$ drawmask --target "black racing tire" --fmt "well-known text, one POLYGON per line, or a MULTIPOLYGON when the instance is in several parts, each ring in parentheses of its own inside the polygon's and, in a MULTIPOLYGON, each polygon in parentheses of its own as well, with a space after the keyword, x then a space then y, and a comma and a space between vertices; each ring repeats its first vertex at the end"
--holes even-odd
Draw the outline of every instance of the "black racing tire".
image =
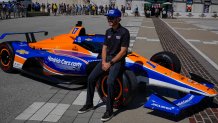
MULTIPOLYGON (((125 70, 122 75, 117 78, 115 82, 115 86, 114 90, 115 90, 114 94, 115 100, 114 98, 114 103, 113 107, 116 108, 120 108, 124 106, 127 106, 133 98, 135 94, 137 86, 137 80, 133 72, 128 70, 125 70)), ((99 79, 96 86, 99 96, 104 103, 106 102, 107 94, 107 83, 106 85, 108 74, 103 74, 99 79)))
POLYGON ((14 62, 14 56, 15 56, 14 52, 10 43, 6 42, 2 43, 0 45, 0 65, 1 69, 5 72, 10 73, 14 72, 13 64, 14 62))
POLYGON ((161 52, 160 52, 153 55, 150 59, 152 61, 160 65, 173 71, 177 73, 180 73, 181 71, 181 63, 179 59, 176 55, 171 52, 165 51, 161 52))

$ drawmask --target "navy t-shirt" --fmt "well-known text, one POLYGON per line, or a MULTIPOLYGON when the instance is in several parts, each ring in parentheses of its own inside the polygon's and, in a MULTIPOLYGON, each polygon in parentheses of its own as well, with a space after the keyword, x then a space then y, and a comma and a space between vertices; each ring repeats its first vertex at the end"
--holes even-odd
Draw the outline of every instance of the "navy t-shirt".
POLYGON ((130 39, 130 34, 128 30, 120 25, 119 26, 116 30, 113 30, 113 28, 111 28, 106 31, 106 37, 104 42, 104 45, 108 46, 107 47, 107 57, 112 57, 116 56, 120 51, 122 46, 123 47, 127 47, 127 48, 129 47, 130 39))

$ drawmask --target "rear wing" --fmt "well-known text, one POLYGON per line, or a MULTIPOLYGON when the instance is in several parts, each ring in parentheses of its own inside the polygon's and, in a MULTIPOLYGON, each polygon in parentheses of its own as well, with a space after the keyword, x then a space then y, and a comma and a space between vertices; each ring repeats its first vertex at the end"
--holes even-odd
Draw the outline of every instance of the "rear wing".
POLYGON ((47 37, 48 33, 47 31, 37 31, 35 32, 29 32, 15 33, 4 33, 0 36, 0 40, 4 39, 5 37, 9 35, 13 35, 22 34, 26 36, 26 40, 29 44, 30 43, 36 42, 35 35, 33 34, 38 33, 44 33, 45 37, 46 35, 47 37))

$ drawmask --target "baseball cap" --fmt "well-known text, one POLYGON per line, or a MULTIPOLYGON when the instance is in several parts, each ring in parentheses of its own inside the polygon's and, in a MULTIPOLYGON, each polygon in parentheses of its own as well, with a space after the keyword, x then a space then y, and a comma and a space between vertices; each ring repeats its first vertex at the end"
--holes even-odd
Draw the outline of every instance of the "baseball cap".
POLYGON ((113 9, 109 10, 109 12, 104 16, 113 17, 121 17, 121 13, 120 10, 116 9, 113 9))

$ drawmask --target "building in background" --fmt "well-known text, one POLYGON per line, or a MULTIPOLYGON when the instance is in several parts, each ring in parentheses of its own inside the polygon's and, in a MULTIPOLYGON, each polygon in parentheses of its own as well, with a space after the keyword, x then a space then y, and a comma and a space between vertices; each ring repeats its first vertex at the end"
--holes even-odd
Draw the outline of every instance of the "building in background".
POLYGON ((209 18, 214 17, 214 15, 217 15, 218 11, 218 0, 174 0, 173 4, 174 12, 175 17, 186 17, 191 18, 209 18))

